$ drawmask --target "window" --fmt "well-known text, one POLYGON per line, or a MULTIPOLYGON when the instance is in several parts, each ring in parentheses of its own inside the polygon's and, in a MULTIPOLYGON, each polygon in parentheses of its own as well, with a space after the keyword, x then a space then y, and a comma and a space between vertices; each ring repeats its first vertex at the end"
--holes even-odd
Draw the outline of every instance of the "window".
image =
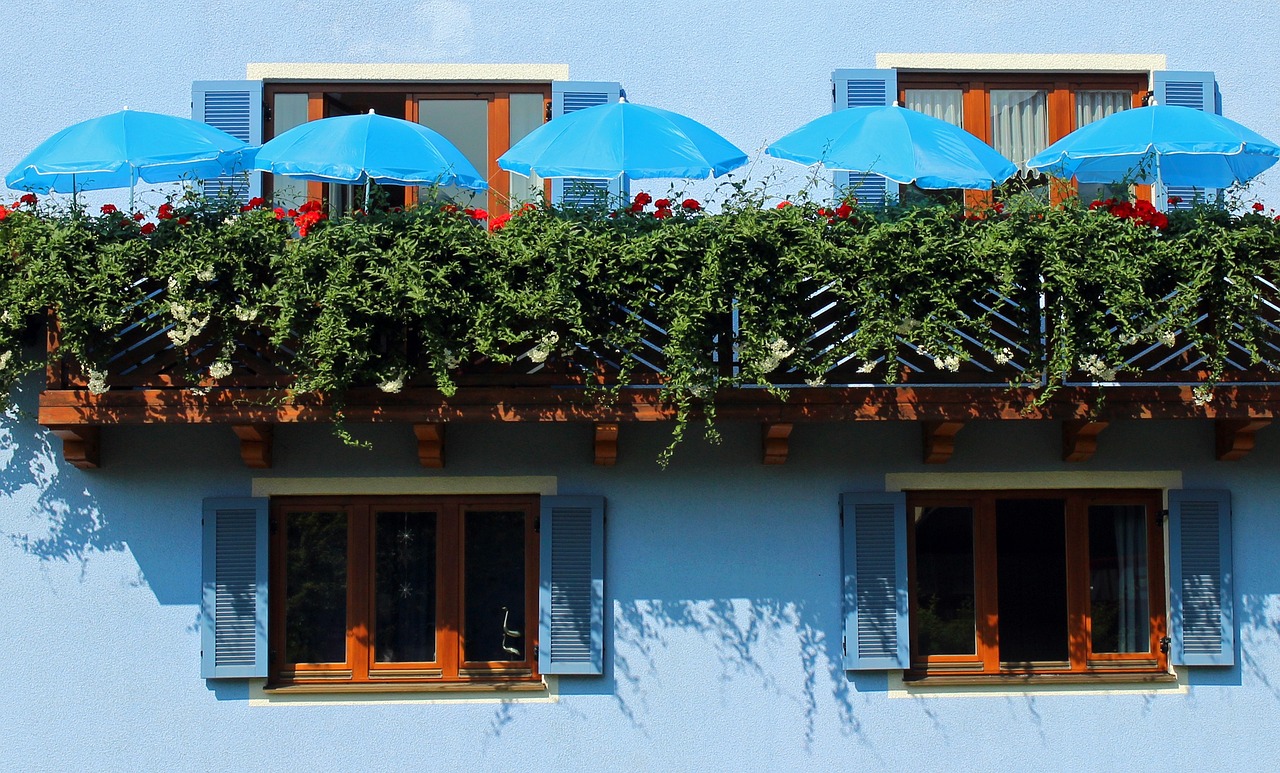
POLYGON ((1167 670, 1163 531, 1158 520, 1162 502, 1158 491, 909 492, 906 499, 911 643, 909 677, 945 675, 1053 674, 1158 672, 1167 670))
MULTIPOLYGON (((476 206, 496 212, 506 211, 509 201, 531 201, 543 188, 542 181, 500 170, 495 159, 544 121, 551 100, 551 83, 499 83, 314 82, 266 82, 263 95, 267 110, 264 142, 309 120, 364 113, 370 111, 425 124, 450 140, 491 184, 488 194, 449 187, 439 192, 462 206, 476 206)), ((273 175, 267 191, 281 206, 294 206, 309 198, 326 198, 339 208, 357 206, 363 193, 352 186, 311 183, 273 175)), ((385 190, 393 205, 406 206, 416 202, 425 190, 388 186, 385 190)))
POLYGON ((537 680, 536 643, 539 548, 536 497, 422 497, 274 498, 271 503, 271 540, 270 678, 273 684, 516 681, 537 680))

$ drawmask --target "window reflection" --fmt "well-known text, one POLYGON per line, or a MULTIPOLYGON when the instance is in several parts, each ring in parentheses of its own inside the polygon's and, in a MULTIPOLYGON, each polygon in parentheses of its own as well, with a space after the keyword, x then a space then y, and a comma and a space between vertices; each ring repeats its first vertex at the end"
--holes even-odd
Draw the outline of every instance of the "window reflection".
POLYGON ((464 661, 478 662, 523 660, 526 649, 525 590, 525 516, 523 512, 473 511, 465 514, 465 644, 464 661))
POLYGON ((292 663, 340 663, 346 661, 347 595, 347 515, 343 512, 296 512, 287 514, 286 599, 286 660, 292 663))
POLYGON ((436 658, 436 540, 437 518, 434 512, 378 512, 375 517, 375 657, 378 662, 433 662, 436 658))

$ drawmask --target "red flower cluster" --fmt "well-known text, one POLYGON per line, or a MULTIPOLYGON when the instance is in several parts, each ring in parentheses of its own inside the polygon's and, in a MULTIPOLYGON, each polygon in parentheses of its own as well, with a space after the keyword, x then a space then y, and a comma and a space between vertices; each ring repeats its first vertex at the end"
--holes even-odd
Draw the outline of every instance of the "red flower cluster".
POLYGON ((137 212, 132 215, 133 220, 137 222, 142 222, 146 217, 142 212, 137 212))
POLYGON ((141 226, 140 232, 144 235, 149 235, 153 233, 156 229, 156 225, 153 223, 146 223, 141 226))
POLYGON ((699 211, 702 209, 702 205, 696 199, 688 198, 681 202, 681 207, 686 210, 691 211, 699 211))
POLYGON ((326 219, 327 215, 323 211, 323 205, 318 201, 311 200, 305 203, 296 210, 290 210, 289 216, 293 218, 300 237, 306 237, 310 229, 320 222, 326 219))
POLYGON ((855 223, 857 222, 856 218, 851 217, 855 209, 848 202, 842 202, 839 206, 834 209, 829 209, 821 206, 816 212, 820 216, 827 217, 829 223, 833 224, 838 220, 849 220, 855 223))
POLYGON ((775 207, 779 210, 792 206, 791 202, 789 200, 785 200, 781 202, 775 207))
POLYGON ((101 214, 106 215, 114 214, 118 212, 118 209, 116 205, 108 203, 101 206, 101 214))
POLYGON ((1150 202, 1141 200, 1133 203, 1126 201, 1119 201, 1113 197, 1105 200, 1096 200, 1090 203, 1089 209, 1106 211, 1118 218, 1129 219, 1139 224, 1149 226, 1159 230, 1167 227, 1169 223, 1168 216, 1157 210, 1150 202))
POLYGON ((1263 204, 1259 202, 1255 202, 1252 206, 1253 211, 1259 213, 1263 212, 1265 208, 1263 204))
POLYGON ((463 213, 474 220, 485 220, 489 218, 489 214, 485 209, 468 207, 463 210, 463 213))
POLYGON ((1171 206, 1175 206, 1182 203, 1183 199, 1178 196, 1168 196, 1167 203, 1171 206))
POLYGON ((11 210, 0 203, 0 221, 3 221, 10 214, 11 210))
POLYGON ((161 220, 166 220, 171 219, 175 216, 174 212, 174 208, 172 204, 168 202, 161 204, 157 211, 157 218, 161 220))
POLYGON ((37 205, 38 199, 36 195, 32 193, 28 193, 21 196, 18 203, 24 205, 28 205, 33 207, 37 205))
POLYGON ((240 212, 247 212, 259 208, 265 207, 265 199, 262 197, 253 197, 248 202, 248 203, 240 208, 240 212))
POLYGON ((495 232, 502 229, 512 218, 512 214, 508 213, 503 213, 489 218, 488 229, 491 232, 495 232))

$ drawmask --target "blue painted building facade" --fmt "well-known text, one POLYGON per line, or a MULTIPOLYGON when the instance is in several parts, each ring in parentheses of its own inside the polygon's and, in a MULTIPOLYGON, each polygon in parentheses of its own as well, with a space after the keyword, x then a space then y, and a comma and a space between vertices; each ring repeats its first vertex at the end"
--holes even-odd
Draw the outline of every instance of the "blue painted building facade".
MULTIPOLYGON (((803 769, 1108 769, 1141 765, 1187 770, 1271 768, 1280 724, 1280 567, 1275 563, 1280 436, 1261 431, 1253 452, 1233 463, 1214 459, 1215 426, 1204 419, 1116 421, 1088 462, 1063 462, 1058 421, 977 421, 966 425, 946 466, 922 464, 918 422, 798 423, 785 465, 761 466, 759 424, 725 421, 723 444, 686 441, 665 471, 654 462, 670 437, 664 423, 623 426, 616 466, 592 464, 589 424, 473 423, 450 428, 447 467, 428 471, 416 462, 413 435, 403 426, 352 426, 372 449, 345 447, 324 424, 278 426, 271 469, 246 469, 234 435, 221 426, 120 426, 102 433, 102 469, 82 471, 64 462, 62 443, 36 422, 37 380, 18 393, 0 435, 0 586, 4 591, 0 762, 11 769, 207 770, 211 769, 750 770, 803 769), (601 674, 552 675, 530 693, 451 692, 271 693, 253 678, 202 678, 202 505, 209 497, 466 493, 478 491, 541 496, 591 495, 606 502, 601 674), (1047 490, 1229 491, 1232 603, 1228 665, 1171 667, 1177 678, 1149 681, 906 684, 896 668, 848 669, 841 496, 845 492, 1047 490)), ((59 127, 122 106, 186 115, 193 80, 242 80, 252 62, 562 62, 573 79, 621 82, 631 99, 695 115, 750 152, 832 106, 832 70, 876 67, 878 54, 905 52, 1076 54, 1090 68, 1114 54, 1164 56, 1164 70, 1214 72, 1226 114, 1271 137, 1280 136, 1278 17, 1264 10, 1246 22, 1232 3, 1203 3, 1123 18, 1112 5, 979 7, 959 2, 895 9, 808 3, 768 10, 729 4, 621 8, 578 3, 437 2, 266 6, 242 3, 184 9, 169 27, 151 11, 53 3, 31 15, 21 41, 13 43, 0 162, 8 165, 59 127)), ((1250 195, 1267 200, 1266 176, 1250 195)))

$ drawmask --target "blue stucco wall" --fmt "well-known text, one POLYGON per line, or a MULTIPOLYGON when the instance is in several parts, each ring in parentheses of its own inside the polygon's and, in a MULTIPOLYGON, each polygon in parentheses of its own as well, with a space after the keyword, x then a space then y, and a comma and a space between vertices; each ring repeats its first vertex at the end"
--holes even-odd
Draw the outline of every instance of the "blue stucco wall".
MULTIPOLYGON (((284 427, 277 434, 275 476, 555 475, 561 492, 603 494, 609 500, 607 670, 603 678, 562 679, 559 703, 251 707, 244 685, 213 686, 198 678, 199 504, 206 495, 247 495, 253 474, 242 466, 232 433, 217 427, 113 428, 103 433, 104 470, 85 473, 62 464, 60 444, 32 421, 35 394, 28 388, 0 429, 0 766, 12 770, 412 769, 441 770, 1115 769, 1124 761, 1162 770, 1272 769, 1280 737, 1280 478, 1280 431, 1262 432, 1256 452, 1238 463, 1213 462, 1213 427, 1204 421, 1120 423, 1107 430, 1093 462, 1063 465, 1056 423, 975 424, 962 431, 949 471, 1096 469, 1183 470, 1186 486, 1230 488, 1234 497, 1240 665, 1192 673, 1186 694, 1062 695, 966 698, 891 698, 884 676, 849 677, 840 669, 838 494, 881 487, 885 472, 921 471, 916 424, 797 426, 786 466, 761 467, 757 425, 726 425, 723 445, 686 442, 669 470, 656 467, 668 428, 626 425, 618 467, 594 467, 586 426, 462 426, 450 428, 447 470, 423 471, 406 427, 356 428, 375 450, 345 449, 326 427, 284 427)), ((1136 9, 1103 2, 866 4, 832 2, 639 4, 451 1, 342 3, 314 0, 306 3, 27 3, 9 22, 0 116, 0 168, 6 169, 57 128, 124 106, 186 115, 193 78, 242 78, 248 61, 568 62, 573 78, 621 80, 633 99, 696 115, 751 152, 829 107, 829 75, 833 68, 873 66, 876 51, 1167 53, 1169 68, 1216 70, 1229 116, 1280 139, 1280 14, 1267 3, 1201 2, 1136 9)))

